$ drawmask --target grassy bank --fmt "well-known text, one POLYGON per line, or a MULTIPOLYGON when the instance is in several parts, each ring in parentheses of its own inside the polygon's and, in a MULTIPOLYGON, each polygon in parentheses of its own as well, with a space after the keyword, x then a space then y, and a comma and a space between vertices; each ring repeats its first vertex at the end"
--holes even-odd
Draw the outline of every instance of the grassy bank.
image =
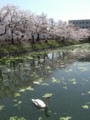
POLYGON ((59 47, 63 47, 64 46, 77 44, 78 43, 74 41, 72 42, 67 42, 69 41, 63 42, 52 40, 47 41, 49 42, 39 42, 31 44, 32 43, 22 43, 18 44, 20 43, 16 44, 0 44, 0 56, 10 55, 18 53, 22 53, 30 51, 30 52, 33 51, 37 51, 46 49, 50 49, 54 48, 52 49, 59 47))

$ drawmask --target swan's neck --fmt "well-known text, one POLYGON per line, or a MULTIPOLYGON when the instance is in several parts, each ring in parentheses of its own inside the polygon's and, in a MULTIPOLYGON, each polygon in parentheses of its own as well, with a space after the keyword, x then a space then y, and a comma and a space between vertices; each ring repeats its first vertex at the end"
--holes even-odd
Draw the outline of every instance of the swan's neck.
POLYGON ((46 108, 48 105, 48 98, 46 98, 45 100, 46 108))

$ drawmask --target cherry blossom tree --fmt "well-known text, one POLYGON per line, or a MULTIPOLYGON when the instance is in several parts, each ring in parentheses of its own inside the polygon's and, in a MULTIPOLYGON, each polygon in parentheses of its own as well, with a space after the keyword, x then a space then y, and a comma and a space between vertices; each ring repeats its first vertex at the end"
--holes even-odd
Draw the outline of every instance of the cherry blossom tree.
POLYGON ((0 9, 0 39, 4 38, 4 40, 8 38, 13 45, 15 42, 22 42, 23 39, 34 43, 35 41, 35 36, 38 43, 42 35, 42 39, 46 39, 47 42, 47 39, 58 40, 62 41, 63 42, 67 41, 71 41, 75 40, 79 42, 84 39, 88 38, 90 35, 89 30, 87 29, 81 29, 71 24, 67 24, 66 22, 60 20, 56 22, 53 18, 47 18, 47 15, 43 13, 39 15, 37 15, 29 11, 23 11, 18 8, 18 7, 11 5, 7 5, 1 8, 0 9))
POLYGON ((55 39, 56 35, 55 31, 56 29, 56 23, 53 18, 49 18, 51 19, 48 19, 48 39, 55 39))
POLYGON ((41 40, 40 39, 40 35, 43 34, 41 35, 46 35, 47 33, 48 24, 47 17, 43 12, 41 15, 37 15, 35 21, 35 31, 37 35, 37 41, 41 40))
POLYGON ((1 36, 5 35, 8 29, 9 25, 9 24, 6 20, 9 13, 9 7, 7 6, 5 6, 1 8, 0 11, 0 36, 1 36))
POLYGON ((69 24, 68 26, 67 33, 68 31, 68 36, 69 40, 75 40, 79 42, 80 40, 84 40, 84 39, 88 38, 89 34, 89 30, 87 29, 80 29, 80 28, 73 25, 74 24, 69 24))

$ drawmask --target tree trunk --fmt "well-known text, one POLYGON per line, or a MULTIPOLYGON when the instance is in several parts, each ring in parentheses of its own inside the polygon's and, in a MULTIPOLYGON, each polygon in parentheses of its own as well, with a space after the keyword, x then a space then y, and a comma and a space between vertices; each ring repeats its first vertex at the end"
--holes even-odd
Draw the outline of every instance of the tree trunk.
POLYGON ((65 38, 63 36, 62 38, 62 42, 64 42, 65 38))
POLYGON ((14 40, 12 35, 11 44, 14 44, 14 40))
POLYGON ((38 32, 37 36, 37 40, 39 43, 40 39, 40 34, 38 32))
POLYGON ((1 36, 5 35, 7 31, 9 28, 8 28, 10 24, 9 24, 5 26, 5 30, 3 34, 2 32, 0 35, 1 36))
POLYGON ((32 43, 35 43, 34 39, 34 35, 32 33, 32 43))
POLYGON ((24 37, 24 35, 21 35, 21 39, 20 37, 19 42, 20 44, 21 42, 24 37))
POLYGON ((13 29, 11 32, 12 35, 11 44, 14 44, 13 33, 13 29))
POLYGON ((48 41, 46 38, 45 42, 47 43, 48 41))

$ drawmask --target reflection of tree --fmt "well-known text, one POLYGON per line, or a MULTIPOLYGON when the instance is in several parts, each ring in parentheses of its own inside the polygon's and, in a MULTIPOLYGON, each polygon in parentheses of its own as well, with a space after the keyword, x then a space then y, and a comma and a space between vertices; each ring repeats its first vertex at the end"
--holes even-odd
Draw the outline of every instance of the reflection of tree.
POLYGON ((90 62, 90 54, 86 53, 87 54, 82 54, 82 58, 81 56, 78 61, 83 62, 90 62))
MULTIPOLYGON (((44 80, 49 77, 52 73, 52 72, 58 68, 61 69, 61 68, 63 69, 74 62, 75 60, 83 58, 82 57, 82 52, 74 52, 74 54, 72 50, 72 52, 64 51, 56 51, 58 52, 54 52, 46 54, 34 55, 34 57, 30 58, 29 59, 28 55, 21 58, 18 57, 16 60, 14 59, 9 60, 9 64, 3 62, 3 64, 1 68, 0 69, 0 93, 3 97, 3 95, 13 94, 21 88, 28 87, 29 85, 31 86, 33 85, 33 81, 35 81, 41 78, 44 78, 41 80, 44 80)), ((85 54, 87 59, 88 59, 88 53, 87 56, 85 52, 83 54, 85 60, 85 58, 84 54, 85 54)))
POLYGON ((0 68, 0 79, 3 80, 2 71, 0 68))

